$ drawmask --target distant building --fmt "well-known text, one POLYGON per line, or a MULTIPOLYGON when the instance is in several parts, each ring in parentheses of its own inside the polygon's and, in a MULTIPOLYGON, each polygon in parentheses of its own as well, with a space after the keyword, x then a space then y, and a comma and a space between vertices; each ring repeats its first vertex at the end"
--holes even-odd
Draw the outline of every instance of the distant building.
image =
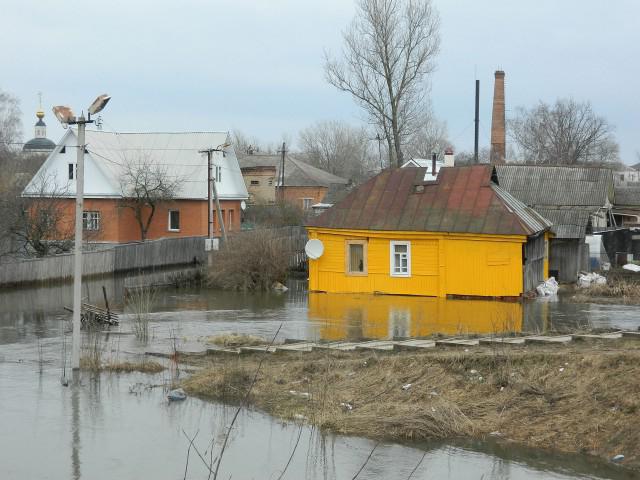
POLYGON ((28 154, 48 154, 54 150, 56 146, 54 142, 47 138, 46 133, 46 125, 43 119, 45 115, 41 107, 36 113, 38 120, 35 124, 34 131, 34 137, 25 143, 23 147, 23 153, 28 154))
POLYGON ((318 216, 310 219, 307 226, 310 239, 320 240, 324 248, 320 258, 309 260, 309 290, 342 293, 379 293, 444 297, 451 295, 489 297, 517 297, 537 286, 548 274, 548 236, 551 223, 498 185, 494 166, 488 165, 441 168, 436 180, 429 179, 427 168, 402 168, 385 170, 353 190, 342 200, 318 216))
POLYGON ((550 274, 563 282, 575 282, 579 271, 589 271, 589 248, 585 241, 586 236, 596 231, 605 229, 612 225, 613 189, 613 173, 609 168, 588 167, 546 166, 507 164, 495 166, 499 185, 511 194, 552 222, 552 236, 550 248, 549 268, 550 274))
MULTIPOLYGON (((144 133, 116 133, 86 130, 86 138, 84 196, 84 228, 92 241, 122 243, 141 240, 140 230, 131 208, 123 208, 122 177, 127 162, 144 157, 145 161, 161 166, 168 177, 181 179, 175 198, 157 206, 147 233, 147 239, 170 237, 208 236, 208 158, 199 151, 229 143, 228 132, 144 133)), ((213 174, 220 202, 220 207, 226 230, 240 230, 241 203, 248 196, 233 147, 229 146, 213 154, 213 174)), ((69 129, 37 173, 49 179, 60 190, 55 193, 65 201, 65 222, 72 224, 75 217, 77 134, 75 129, 69 129)), ((24 189, 22 196, 47 199, 47 192, 39 192, 36 176, 24 189)), ((216 212, 214 212, 214 234, 219 235, 220 231, 216 212)))
POLYGON ((640 172, 635 168, 631 166, 624 165, 623 167, 617 169, 614 173, 614 180, 616 186, 640 186, 640 172))
POLYGON ((255 203, 266 200, 268 204, 279 200, 285 201, 306 210, 311 210, 313 205, 320 203, 328 203, 326 197, 330 192, 334 195, 347 189, 349 181, 313 166, 290 154, 285 155, 284 168, 284 182, 281 177, 282 161, 281 155, 273 155, 253 154, 240 157, 239 162, 251 200, 255 203), (275 179, 272 175, 275 168, 275 179))

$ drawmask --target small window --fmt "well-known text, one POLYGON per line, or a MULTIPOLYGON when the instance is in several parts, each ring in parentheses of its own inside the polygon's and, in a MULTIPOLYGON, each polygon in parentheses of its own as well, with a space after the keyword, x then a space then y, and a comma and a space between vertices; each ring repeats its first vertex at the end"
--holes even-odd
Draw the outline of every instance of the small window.
POLYGON ((96 231, 100 229, 100 211, 83 211, 83 229, 90 231, 96 231))
POLYGON ((411 265, 410 242, 398 242, 392 241, 390 244, 390 272, 391 276, 408 277, 411 275, 411 265))
POLYGON ((69 164, 68 162, 68 178, 69 180, 73 180, 75 176, 74 171, 75 173, 76 169, 74 166, 75 164, 70 162, 69 164))
POLYGON ((313 202, 313 198, 303 198, 302 201, 304 210, 308 210, 311 209, 313 202))
POLYGON ((251 182, 250 182, 252 186, 259 186, 260 184, 261 183, 257 180, 251 180, 251 182))
POLYGON ((180 212, 177 210, 169 210, 169 231, 180 231, 180 212))
POLYGON ((620 175, 620 180, 623 181, 625 180, 625 175, 623 174, 620 175))
POLYGON ((217 165, 215 167, 215 181, 218 183, 222 182, 221 181, 222 171, 222 167, 217 165))
POLYGON ((235 210, 229 210, 228 215, 228 230, 232 230, 233 229, 234 211, 235 210))
POLYGON ((273 186, 273 182, 274 180, 273 178, 269 178, 268 182, 268 186, 273 186))
POLYGON ((346 242, 346 266, 345 270, 348 275, 367 275, 367 242, 363 240, 351 240, 346 242))

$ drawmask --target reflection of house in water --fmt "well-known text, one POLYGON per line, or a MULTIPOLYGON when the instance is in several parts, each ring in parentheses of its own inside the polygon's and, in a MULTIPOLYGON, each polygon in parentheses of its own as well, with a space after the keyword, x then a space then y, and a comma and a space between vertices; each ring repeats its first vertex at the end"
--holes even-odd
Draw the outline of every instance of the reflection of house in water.
POLYGON ((331 340, 371 338, 418 337, 440 333, 449 335, 478 333, 489 334, 507 331, 514 332, 522 332, 523 304, 519 302, 503 302, 484 300, 461 300, 438 298, 406 296, 328 294, 309 293, 309 318, 320 323, 319 337, 323 340, 331 340))

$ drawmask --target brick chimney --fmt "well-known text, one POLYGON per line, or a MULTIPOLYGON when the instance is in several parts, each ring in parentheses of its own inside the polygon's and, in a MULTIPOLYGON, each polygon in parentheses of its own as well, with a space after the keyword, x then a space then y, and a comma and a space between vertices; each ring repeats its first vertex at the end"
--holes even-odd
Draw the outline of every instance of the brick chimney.
POLYGON ((501 164, 505 163, 506 147, 505 112, 505 99, 504 80, 505 72, 500 70, 495 72, 494 92, 492 118, 490 161, 493 164, 501 164))

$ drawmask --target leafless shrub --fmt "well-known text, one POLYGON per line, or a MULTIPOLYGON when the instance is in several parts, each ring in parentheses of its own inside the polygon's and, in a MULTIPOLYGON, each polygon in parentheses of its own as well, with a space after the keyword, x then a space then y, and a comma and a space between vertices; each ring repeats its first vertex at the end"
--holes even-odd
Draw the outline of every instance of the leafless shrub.
POLYGON ((266 291, 272 288, 274 282, 284 282, 287 276, 288 251, 282 240, 277 238, 274 234, 263 230, 252 230, 229 238, 227 245, 215 254, 212 266, 209 273, 210 285, 218 288, 245 291, 266 291))
POLYGON ((141 286, 127 291, 127 304, 133 315, 133 322, 132 326, 133 332, 138 340, 145 342, 149 340, 149 333, 150 313, 157 294, 157 289, 152 286, 141 286))

